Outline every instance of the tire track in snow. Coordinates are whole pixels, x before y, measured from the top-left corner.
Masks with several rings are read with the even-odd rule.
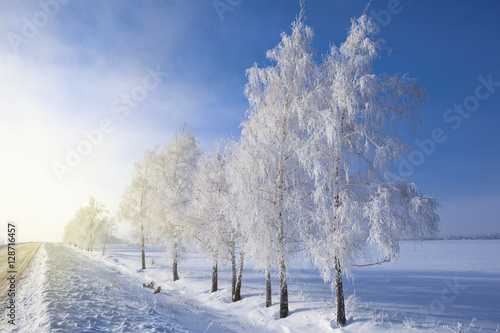
[[[37,332],[46,330],[53,332],[188,332],[179,323],[165,312],[156,310],[154,295],[148,290],[134,286],[128,279],[117,272],[86,257],[69,247],[59,243],[48,243],[44,246],[47,255],[45,266],[43,291],[41,292],[46,315],[46,322]]]

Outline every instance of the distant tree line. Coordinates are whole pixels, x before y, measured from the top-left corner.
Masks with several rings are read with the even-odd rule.
[[[428,240],[489,240],[500,239],[500,233],[487,233],[483,234],[470,234],[454,235],[442,236],[426,237],[423,239]]]
[[[77,210],[74,217],[65,227],[63,235],[63,241],[76,247],[89,251],[93,251],[95,246],[98,245],[102,246],[103,250],[103,254],[105,253],[106,245],[112,237],[112,234],[115,228],[115,218],[108,216],[103,204],[99,203],[95,198],[91,197],[87,206],[82,207]]]

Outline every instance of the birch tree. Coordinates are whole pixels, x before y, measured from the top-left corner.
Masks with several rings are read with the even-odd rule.
[[[151,242],[152,229],[151,215],[152,185],[150,166],[148,164],[151,152],[147,151],[144,155],[144,160],[135,164],[133,170],[132,181],[125,189],[122,195],[122,199],[120,204],[119,217],[123,220],[129,222],[132,227],[131,233],[132,239],[132,245],[139,246],[141,250],[141,266],[144,271],[146,268],[146,262],[145,257],[147,244]]]
[[[251,232],[253,226],[258,220],[254,217],[259,203],[258,199],[251,190],[252,165],[254,165],[255,160],[248,147],[244,146],[242,142],[233,142],[231,146],[230,153],[226,169],[229,187],[229,191],[227,203],[225,206],[225,214],[231,222],[236,237],[232,239],[231,254],[231,258],[235,257],[235,240],[239,238],[239,260],[237,274],[236,271],[236,263],[231,262],[232,278],[233,282],[232,295],[233,302],[241,300],[241,293],[243,273],[243,269],[245,257],[245,248],[247,244],[257,259],[259,251],[254,249],[259,248],[259,244],[263,244],[262,239],[264,235]],[[266,252],[269,247],[269,243],[265,243],[265,247],[259,249]],[[255,237],[256,241],[252,241]]]
[[[234,274],[234,245],[235,233],[230,222],[224,213],[224,205],[226,204],[228,193],[228,187],[225,170],[225,155],[219,143],[215,151],[202,154],[199,159],[194,177],[195,198],[193,201],[193,211],[195,211],[195,222],[191,228],[195,238],[199,240],[202,246],[202,250],[207,253],[213,259],[212,282],[211,292],[218,291],[218,268],[220,262],[229,259],[231,260],[233,272]]]
[[[102,214],[106,212],[104,205],[98,202],[95,198],[91,197],[89,200],[89,204],[85,207],[86,213],[86,224],[87,248],[88,251],[93,251],[97,236],[100,231],[100,226],[103,218]]]
[[[86,245],[86,233],[84,229],[86,225],[86,210],[83,206],[75,212],[75,216],[67,223],[64,229],[63,240],[70,245],[75,245],[75,246],[83,249]]]
[[[436,212],[437,203],[433,198],[423,195],[416,186],[402,179],[390,180],[388,174],[399,160],[410,149],[403,139],[406,133],[403,126],[407,124],[409,133],[416,133],[421,124],[420,110],[426,99],[425,89],[406,75],[373,74],[372,64],[382,48],[382,42],[371,39],[376,26],[364,15],[353,21],[346,40],[340,47],[332,47],[316,76],[315,88],[302,103],[301,128],[306,134],[305,143],[298,152],[302,163],[314,181],[314,208],[311,213],[312,223],[303,223],[303,237],[310,254],[320,266],[325,281],[332,281],[335,288],[338,325],[343,326],[346,322],[342,282],[342,273],[349,273],[368,243],[377,244],[384,262],[395,258],[399,252],[399,240],[403,238],[415,240],[436,232],[439,218]]]
[[[104,255],[106,250],[106,246],[116,229],[116,222],[114,217],[105,216],[101,221],[99,230],[100,229],[98,237],[103,248],[102,255]]]
[[[282,34],[282,39],[278,46],[267,52],[267,58],[275,64],[265,68],[253,67],[247,70],[248,82],[245,88],[245,93],[249,101],[248,119],[242,123],[242,134],[240,148],[240,166],[242,173],[236,185],[238,190],[243,193],[242,200],[246,200],[242,224],[246,228],[248,240],[245,246],[257,263],[267,269],[272,265],[278,267],[280,278],[280,319],[288,316],[287,263],[291,255],[297,248],[300,240],[296,232],[299,221],[304,218],[302,206],[307,205],[310,190],[308,178],[304,173],[295,153],[300,143],[299,115],[298,108],[310,89],[315,68],[314,55],[311,45],[313,34],[311,29],[303,24],[303,11],[292,25],[292,35]]]
[[[174,136],[168,143],[157,147],[149,154],[147,163],[151,168],[150,181],[153,190],[151,205],[152,217],[154,221],[156,238],[155,243],[164,248],[166,253],[172,260],[172,270],[174,282],[179,279],[177,266],[182,254],[188,251],[189,246],[186,231],[190,222],[188,210],[193,193],[192,179],[199,152],[195,138],[191,131],[187,131],[187,122],[179,127]]]
[[[238,149],[239,143],[230,140],[226,145],[224,152],[225,154],[225,166],[224,171],[226,175],[227,191],[226,199],[223,205],[223,212],[229,224],[232,231],[229,250],[230,251],[232,286],[232,301],[235,302],[241,300],[241,293],[244,261],[245,257],[244,244],[248,236],[243,229],[245,219],[243,218],[246,204],[251,200],[245,197],[242,188],[241,176],[245,173],[242,167],[245,167],[244,162],[238,158]],[[239,255],[238,268],[236,268],[236,253],[237,243],[239,246]]]
[[[74,217],[65,227],[63,240],[70,244],[74,244],[79,247],[88,251],[93,251],[96,241],[102,239],[103,233],[112,233],[112,221],[113,219],[107,216],[107,211],[102,203],[98,202],[95,198],[90,197],[89,204],[78,209],[75,213]]]

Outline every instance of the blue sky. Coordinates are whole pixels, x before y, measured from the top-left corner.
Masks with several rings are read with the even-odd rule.
[[[168,140],[181,122],[188,121],[204,149],[211,149],[217,138],[238,137],[248,104],[244,96],[245,70],[257,62],[260,66],[270,64],[264,54],[278,43],[282,32],[287,32],[298,11],[298,1],[222,0],[216,3],[231,9],[219,13],[211,0],[117,1],[46,0],[20,2],[11,0],[0,3],[0,185],[0,219],[17,221],[23,240],[59,240],[64,225],[92,194],[112,211],[116,209],[123,189],[129,183],[133,162],[140,160],[144,150]],[[399,1],[374,0],[368,12],[381,27],[378,35],[392,51],[383,53],[375,66],[377,73],[406,73],[417,78],[428,89],[429,99],[422,112],[424,125],[416,139],[427,143],[434,130],[440,128],[447,140],[436,144],[432,154],[422,155],[413,138],[408,140],[422,159],[414,169],[411,179],[427,194],[437,197],[443,206],[441,212],[443,234],[500,232],[500,179],[498,175],[500,144],[498,126],[500,119],[500,86],[478,88],[483,99],[474,99],[477,87],[482,84],[478,77],[500,83],[500,3],[493,1]],[[360,16],[367,1],[309,0],[306,4],[306,21],[315,31],[314,43],[320,55],[326,53],[331,42],[338,45],[344,40],[352,18]],[[69,149],[75,149],[104,121],[107,130],[69,172],[58,176],[53,163],[65,164]],[[454,104],[461,105],[465,100],[473,110],[467,118],[452,112]],[[134,93],[140,100],[127,105],[126,97]],[[161,73],[158,83],[150,76],[154,71]],[[152,89],[143,89],[145,79]]]

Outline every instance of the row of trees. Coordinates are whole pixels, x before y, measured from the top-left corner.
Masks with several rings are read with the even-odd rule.
[[[108,213],[103,204],[99,203],[95,198],[91,197],[87,206],[83,206],[77,210],[74,217],[65,227],[63,235],[63,241],[67,243],[88,251],[93,251],[96,244],[102,246],[104,255],[106,247],[106,245],[112,236],[115,229],[115,219],[109,216]]]
[[[212,292],[217,290],[217,271],[220,264],[230,263],[232,275],[232,293],[234,302],[240,299],[244,259],[247,254],[266,273],[266,307],[271,305],[271,269],[278,269],[280,285],[280,318],[288,316],[287,268],[291,257],[299,251],[306,251],[321,270],[324,280],[332,282],[336,297],[337,324],[344,325],[346,321],[342,282],[342,277],[355,267],[368,244],[376,244],[385,262],[398,256],[400,239],[418,239],[437,232],[438,217],[436,200],[425,195],[413,184],[391,175],[390,171],[409,149],[403,138],[408,125],[410,133],[416,133],[421,124],[419,112],[426,98],[426,90],[406,75],[375,75],[371,64],[382,49],[382,41],[372,40],[376,27],[366,15],[353,21],[346,40],[340,47],[332,46],[328,54],[319,60],[312,46],[313,33],[311,28],[304,25],[303,7],[292,27],[291,36],[283,33],[281,42],[266,54],[272,65],[261,69],[256,65],[247,70],[248,82],[244,90],[250,104],[239,141],[217,144],[213,152],[200,152],[193,134],[183,124],[170,141],[144,153],[143,160],[135,164],[132,181],[123,194],[119,215],[120,220],[129,221],[134,228],[135,242],[142,249],[142,268],[146,270],[145,253],[148,245],[162,246],[172,261],[173,281],[178,279],[178,263],[190,250],[199,249],[213,260]],[[238,271],[236,260],[237,248],[239,252]]]

